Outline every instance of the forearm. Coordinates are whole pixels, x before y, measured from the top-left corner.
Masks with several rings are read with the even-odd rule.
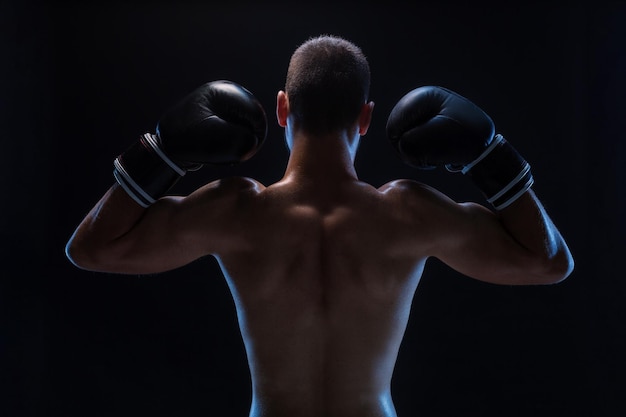
[[[572,256],[562,236],[550,218],[542,205],[532,190],[528,190],[509,206],[499,211],[498,215],[502,224],[507,231],[536,261],[533,268],[536,273],[543,275],[551,282],[557,282],[565,278],[571,273],[574,264]]]
[[[76,229],[66,246],[66,253],[68,257],[76,266],[86,269],[100,269],[96,266],[100,263],[99,254],[121,237],[128,233],[135,226],[147,210],[138,204],[119,186],[116,182],[89,212]]]

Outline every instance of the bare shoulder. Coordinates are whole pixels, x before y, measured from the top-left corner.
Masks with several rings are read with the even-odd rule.
[[[380,187],[378,191],[383,194],[388,195],[393,199],[402,201],[402,205],[409,207],[416,207],[414,206],[424,207],[433,205],[438,206],[443,206],[455,204],[453,200],[440,191],[428,185],[414,180],[406,179],[398,179],[389,182]]]
[[[176,230],[183,236],[188,248],[201,248],[203,253],[212,253],[223,252],[239,245],[242,232],[242,222],[254,201],[255,197],[265,188],[261,183],[253,179],[244,177],[230,177],[213,181],[201,187],[185,197],[174,200],[175,207],[171,217],[172,229]]]
[[[482,213],[487,210],[478,204],[470,202],[461,203],[457,202],[444,193],[431,186],[410,179],[399,179],[388,183],[379,188],[379,192],[386,197],[396,213],[417,223],[422,230],[434,230],[438,233],[448,230],[458,228],[458,223],[474,217],[478,212]]]
[[[234,176],[220,179],[207,184],[208,186],[224,192],[230,192],[257,193],[266,187],[257,180],[248,177]]]
[[[199,203],[207,201],[213,204],[219,201],[237,200],[243,198],[251,197],[259,194],[266,186],[251,178],[245,177],[229,177],[213,181],[205,185],[189,195],[187,199],[194,203]]]
[[[380,187],[379,191],[383,192],[392,191],[397,191],[420,190],[427,190],[432,188],[420,182],[414,180],[408,179],[396,179],[385,184]]]
[[[187,213],[182,218],[199,219],[206,223],[210,223],[212,228],[229,226],[237,222],[238,218],[262,191],[265,187],[259,182],[253,179],[245,177],[229,177],[210,182],[180,200],[180,213]],[[214,224],[214,219],[220,219],[219,224]]]

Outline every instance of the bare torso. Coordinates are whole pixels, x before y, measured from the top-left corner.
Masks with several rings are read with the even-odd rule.
[[[229,252],[216,254],[233,294],[250,365],[253,387],[252,416],[361,416],[396,416],[390,394],[390,383],[398,351],[406,326],[413,296],[424,266],[425,257],[403,238],[411,226],[395,201],[399,196],[393,186],[378,190],[362,182],[348,181],[325,194],[311,193],[304,185],[283,181],[267,188],[256,183],[238,205],[241,209],[238,243]]]
[[[410,312],[411,303],[427,258],[433,256],[464,275],[495,284],[520,285],[555,283],[570,274],[573,264],[567,246],[531,190],[497,214],[476,203],[457,203],[436,190],[410,180],[397,180],[378,189],[357,180],[346,153],[329,151],[335,141],[316,138],[295,143],[284,179],[266,188],[252,179],[238,178],[215,181],[184,197],[163,197],[147,209],[136,204],[119,185],[112,186],[83,220],[67,244],[68,257],[79,267],[90,270],[134,274],[150,274],[170,270],[212,253],[218,259],[233,295],[250,366],[253,394],[250,417],[395,417],[390,391],[392,374]]]
[[[396,417],[390,390],[397,355],[408,321],[412,300],[427,258],[432,256],[466,276],[496,284],[527,285],[556,283],[568,276],[574,265],[566,243],[531,190],[497,213],[477,203],[458,203],[434,189],[410,180],[396,180],[378,189],[358,180],[354,163],[361,136],[365,135],[371,122],[373,102],[364,103],[353,122],[340,128],[306,130],[293,110],[286,92],[278,91],[276,113],[278,124],[285,129],[285,138],[290,154],[283,180],[268,187],[248,178],[236,178],[214,181],[186,196],[163,196],[147,207],[138,203],[124,189],[137,191],[137,184],[115,183],[82,220],[65,247],[69,260],[85,270],[131,274],[153,274],[177,268],[209,254],[217,257],[234,298],[254,386],[250,417]],[[162,185],[160,176],[150,186]],[[209,144],[215,136],[208,134],[205,138]],[[152,172],[144,167],[139,172]]]

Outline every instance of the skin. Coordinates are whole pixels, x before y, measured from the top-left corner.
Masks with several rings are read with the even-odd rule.
[[[363,104],[360,116],[349,128],[323,136],[312,136],[299,128],[290,115],[287,93],[278,92],[276,113],[291,152],[283,179],[267,187],[248,177],[214,181],[185,197],[163,197],[147,209],[140,207],[117,185],[112,186],[79,225],[67,246],[68,257],[80,268],[96,271],[130,274],[156,273],[173,269],[210,254],[218,259],[234,298],[251,371],[253,395],[250,417],[396,416],[390,392],[393,369],[408,320],[412,300],[427,259],[434,256],[468,277],[496,284],[513,285],[550,284],[566,279],[573,267],[573,260],[564,240],[531,190],[501,212],[495,213],[474,202],[460,204],[428,186],[409,180],[396,180],[377,189],[359,180],[353,164],[360,137],[367,133],[374,106],[372,102]]]

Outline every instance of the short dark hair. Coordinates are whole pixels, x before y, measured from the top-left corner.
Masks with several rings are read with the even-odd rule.
[[[290,111],[295,121],[303,130],[315,134],[322,134],[348,127],[356,121],[363,105],[368,98],[370,83],[370,69],[366,58],[360,48],[348,40],[332,35],[322,35],[307,40],[296,49],[292,56],[288,67],[285,90],[289,99]]]

